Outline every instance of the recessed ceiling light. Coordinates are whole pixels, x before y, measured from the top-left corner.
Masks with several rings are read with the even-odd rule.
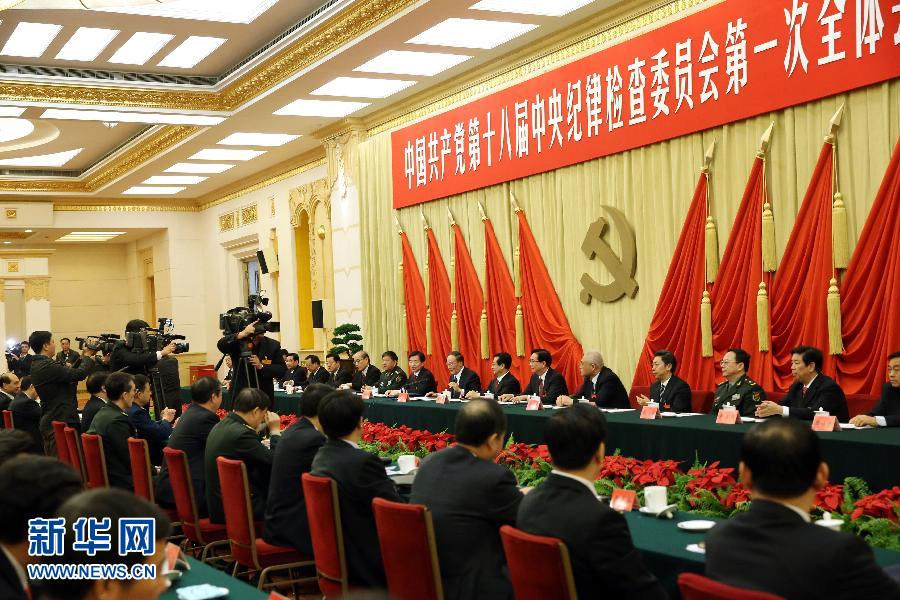
[[[118,6],[107,8],[96,8],[92,10],[137,15],[211,21],[216,22],[249,24],[275,4],[278,0],[243,0],[239,1],[205,0],[177,0],[164,3],[147,4],[135,6]]]
[[[109,60],[109,63],[142,65],[159,52],[174,36],[172,34],[141,32],[137,32],[118,49]]]
[[[218,124],[224,121],[224,117],[203,115],[160,113],[128,112],[72,109],[47,109],[40,117],[47,119],[76,120],[110,122],[131,122],[157,124],[181,124],[209,126]]]
[[[15,118],[0,118],[0,143],[7,142],[25,137],[34,131],[34,126],[32,122],[28,120]]]
[[[265,151],[237,149],[221,149],[213,148],[211,149],[204,149],[189,157],[189,160],[234,160],[243,161],[255,158],[265,153]]]
[[[5,241],[2,243],[7,244],[12,244],[12,242],[10,241]]]
[[[64,235],[57,239],[56,242],[104,242],[126,233],[127,232],[118,232],[100,231],[88,232],[76,231]]]
[[[245,146],[262,146],[273,147],[280,146],[299,138],[299,135],[262,133],[251,133],[239,132],[230,135],[218,142],[218,144],[226,145]]]
[[[547,16],[561,16],[593,2],[595,0],[555,0],[551,1],[545,0],[482,0],[470,7],[471,9],[534,15]]]
[[[226,39],[222,38],[198,36],[191,36],[178,46],[161,61],[160,61],[157,66],[176,68],[192,68],[202,61],[226,41]]]
[[[156,175],[158,176],[153,176],[142,182],[145,185],[176,184],[196,184],[206,180],[208,178],[203,176],[181,175]]]
[[[389,50],[353,70],[353,71],[364,72],[425,76],[432,76],[472,58],[470,55],[449,54],[424,52]]]
[[[118,34],[119,30],[111,29],[84,27],[79,27],[74,34],[64,45],[55,58],[59,60],[86,61],[93,61],[109,44]]]
[[[62,28],[62,25],[24,22],[19,22],[0,52],[1,55],[36,58],[41,56]]]
[[[186,188],[182,186],[134,186],[122,192],[123,194],[140,195],[169,195],[176,194],[184,190]]]
[[[0,107],[0,117],[20,117],[25,111],[27,107],[1,106]]]
[[[31,229],[27,229],[26,228],[25,233],[31,233],[34,231]]]
[[[48,154],[30,156],[26,157],[4,158],[0,158],[0,166],[19,166],[42,167],[61,167],[84,149],[82,148],[72,150]]]
[[[162,172],[171,173],[221,173],[231,168],[236,165],[221,163],[177,163]]]
[[[333,117],[343,117],[353,113],[369,105],[371,103],[361,102],[316,100],[299,99],[292,102],[278,110],[273,114],[283,116],[310,116]]]
[[[311,92],[312,95],[346,96],[350,97],[385,98],[395,93],[414,85],[416,81],[354,77],[338,77]]]
[[[486,49],[492,49],[539,26],[535,25],[511,22],[471,19],[450,18],[434,26],[411,39],[407,42],[416,44]]]

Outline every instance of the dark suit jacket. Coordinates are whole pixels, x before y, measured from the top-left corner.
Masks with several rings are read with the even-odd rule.
[[[790,408],[789,415],[794,418],[808,420],[812,420],[815,415],[814,411],[820,409],[828,411],[831,415],[836,416],[839,422],[846,424],[849,420],[849,413],[845,395],[843,391],[834,380],[827,376],[819,373],[809,386],[805,399],[802,394],[803,384],[799,381],[794,383],[789,389],[787,394],[781,402],[781,406],[786,406]]]
[[[55,420],[62,421],[80,431],[80,420],[78,414],[76,398],[72,391],[72,384],[86,378],[94,367],[94,361],[88,357],[84,357],[78,368],[70,368],[60,364],[45,355],[36,355],[32,362],[32,383],[35,387],[41,400],[42,410],[41,430],[43,434],[48,435],[52,434],[52,428],[51,421]]]
[[[561,395],[568,395],[568,390],[567,385],[561,373],[550,368],[545,373],[543,391],[541,398],[542,404],[555,405],[557,398]],[[540,377],[533,374],[528,384],[522,392],[523,395],[539,395],[540,385]]]
[[[381,372],[378,368],[370,364],[366,370],[365,377],[360,370],[355,370],[352,377],[351,388],[356,391],[360,391],[363,386],[375,386],[380,378]]]
[[[423,367],[416,373],[410,373],[406,386],[406,390],[411,397],[419,397],[424,396],[428,393],[436,391],[436,382],[432,373],[427,368]]]
[[[720,523],[706,535],[706,576],[734,586],[764,591],[794,600],[877,598],[883,600],[900,598],[900,585],[888,577],[875,561],[870,547],[861,537],[845,532],[835,532],[814,524],[807,523],[791,509],[774,502],[754,500],[748,511]]]
[[[158,361],[157,352],[144,351],[140,352],[134,352],[129,348],[125,347],[124,342],[116,345],[111,355],[110,367],[110,371],[123,371],[132,374],[144,374],[148,369],[157,365]]]
[[[307,374],[307,378],[303,385],[303,387],[313,383],[328,384],[330,379],[330,373],[324,367],[320,366],[316,371]]]
[[[586,377],[582,386],[573,398],[578,399],[582,398],[589,399],[601,408],[630,408],[626,390],[620,379],[611,369],[604,367],[597,377],[596,386]]]
[[[72,364],[74,367],[81,355],[73,349],[69,348],[71,349],[66,353],[62,351],[58,352],[55,357],[56,362],[63,364],[67,362]]]
[[[82,409],[81,430],[85,432],[89,429],[94,418],[101,408],[106,405],[106,401],[96,396],[92,395]]]
[[[111,486],[133,491],[133,486],[128,444],[128,437],[137,437],[137,433],[128,415],[118,406],[114,403],[110,402],[98,411],[92,422],[89,433],[98,435],[102,438],[108,478]]]
[[[660,392],[662,385],[658,380],[653,382],[650,387],[650,399],[660,403],[660,411],[683,412],[692,412],[691,390],[687,382],[677,376],[672,374],[666,385],[664,394],[660,402]]]
[[[353,378],[353,374],[347,370],[339,368],[335,373],[330,373],[326,383],[332,387],[336,388],[346,383],[351,383]]]
[[[523,496],[518,489],[515,477],[509,469],[474,456],[464,447],[457,445],[428,456],[419,469],[413,484],[410,502],[426,505],[432,513],[445,599],[472,600],[482,598],[486,600],[502,600],[513,596],[499,531],[502,524],[514,525],[518,509]]]
[[[28,597],[25,590],[22,588],[21,583],[15,570],[4,552],[0,551],[0,597],[4,600],[26,600]],[[26,568],[22,565],[23,570]]]
[[[302,474],[311,470],[313,460],[318,450],[326,441],[325,436],[317,431],[309,419],[302,417],[285,431],[274,454],[269,491],[265,512],[265,525],[263,536],[267,542],[277,545],[292,547],[308,555],[313,554],[301,480]]]
[[[492,378],[485,392],[486,393],[491,393],[495,398],[505,394],[519,395],[521,392],[520,382],[518,380],[511,372],[507,372],[498,384],[497,378]]]
[[[251,351],[255,355],[264,363],[263,367],[256,371],[259,383],[259,389],[268,395],[274,407],[274,379],[281,379],[286,369],[281,351],[280,343],[272,338],[264,337],[260,344],[254,346]],[[248,386],[247,375],[240,365],[240,356],[241,340],[237,339],[236,335],[228,335],[218,340],[217,347],[220,352],[230,355],[234,369],[234,376],[230,383],[230,399],[228,409],[240,390]],[[253,378],[253,366],[249,364],[251,381]]]
[[[882,388],[880,401],[869,414],[869,416],[884,416],[887,426],[894,427],[900,426],[900,388],[894,388],[889,382],[884,384]]]
[[[160,466],[163,461],[162,450],[170,436],[172,432],[172,424],[163,419],[153,421],[147,408],[142,407],[134,403],[127,413],[137,431],[137,437],[147,441],[151,463],[156,466]]]
[[[32,453],[43,454],[43,445],[42,438],[39,427],[41,416],[41,408],[39,403],[29,397],[21,391],[10,404],[9,409],[13,415],[15,428],[26,432],[32,437],[33,443]]]
[[[258,435],[238,414],[231,412],[210,431],[205,448],[204,459],[207,503],[210,521],[217,524],[224,524],[224,509],[216,459],[221,456],[228,459],[244,461],[246,466],[254,520],[262,520],[269,486],[273,452],[279,443],[280,435],[271,436],[270,449],[262,444]]]
[[[473,370],[464,366],[462,370],[457,374],[459,387],[463,390],[461,394],[454,391],[451,393],[451,397],[455,398],[464,397],[466,393],[473,390],[480,393],[481,389],[481,383],[479,375]],[[454,380],[452,375],[449,380]]]
[[[9,409],[9,407],[15,396],[8,395],[7,392],[0,390],[0,411]]]
[[[532,534],[559,538],[567,545],[577,591],[578,598],[667,598],[665,591],[644,563],[640,554],[634,547],[625,517],[601,502],[580,482],[558,474],[550,474],[543,483],[525,495],[518,512],[517,528]]]
[[[403,502],[394,484],[387,475],[383,464],[377,457],[363,450],[355,448],[341,439],[328,439],[316,455],[312,464],[311,474],[334,479],[338,488],[339,504],[349,579],[351,584],[364,587],[385,588],[386,580],[380,551],[371,500],[378,497],[397,502]]]
[[[178,420],[168,441],[168,447],[185,452],[192,482],[198,511],[202,517],[206,517],[208,513],[206,501],[205,470],[204,462],[207,439],[213,427],[220,422],[216,414],[197,404],[191,403]],[[156,498],[159,503],[168,507],[174,507],[174,497],[169,479],[168,468],[164,460],[156,488]]]
[[[292,369],[286,369],[284,375],[279,378],[282,385],[288,380],[293,381],[293,385],[296,387],[306,382],[307,376],[307,371],[305,367],[298,366]]]

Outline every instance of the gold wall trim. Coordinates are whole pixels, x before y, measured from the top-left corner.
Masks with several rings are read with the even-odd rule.
[[[49,277],[37,277],[35,278],[26,278],[24,281],[24,294],[26,302],[32,300],[49,300]]]
[[[21,257],[19,256],[38,257],[48,257],[55,253],[56,249],[4,249],[0,251],[0,260],[9,256]]]
[[[291,169],[225,195],[218,198],[207,201],[198,205],[198,210],[203,211],[210,208],[263,188],[288,178],[302,173],[325,164],[325,158],[321,157],[312,161]]]
[[[131,205],[103,204],[54,204],[53,209],[54,212],[199,212],[198,206],[190,204],[167,205],[161,204]]]

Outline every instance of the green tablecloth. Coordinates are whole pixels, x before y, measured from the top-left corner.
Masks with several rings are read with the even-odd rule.
[[[177,600],[176,589],[194,585],[207,584],[227,588],[229,591],[228,600],[266,600],[269,596],[268,592],[264,593],[256,588],[221,571],[192,558],[188,558],[191,569],[184,572],[183,576],[161,596],[161,600]]]

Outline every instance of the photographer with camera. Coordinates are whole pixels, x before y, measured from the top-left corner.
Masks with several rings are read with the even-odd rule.
[[[156,351],[148,350],[135,343],[143,333],[151,329],[148,323],[140,319],[133,319],[126,324],[126,339],[124,343],[117,344],[112,352],[110,367],[112,371],[122,371],[133,375],[142,374],[146,375],[149,369],[155,366],[159,360],[168,355],[176,352],[176,342],[172,341]]]
[[[224,354],[230,356],[233,366],[233,377],[230,383],[230,397],[225,408],[230,410],[234,399],[241,390],[248,387],[258,388],[270,398],[270,406],[274,406],[274,379],[281,379],[285,373],[286,369],[279,341],[265,336],[268,329],[265,317],[255,319],[238,332],[224,335],[217,343],[218,350]]]

